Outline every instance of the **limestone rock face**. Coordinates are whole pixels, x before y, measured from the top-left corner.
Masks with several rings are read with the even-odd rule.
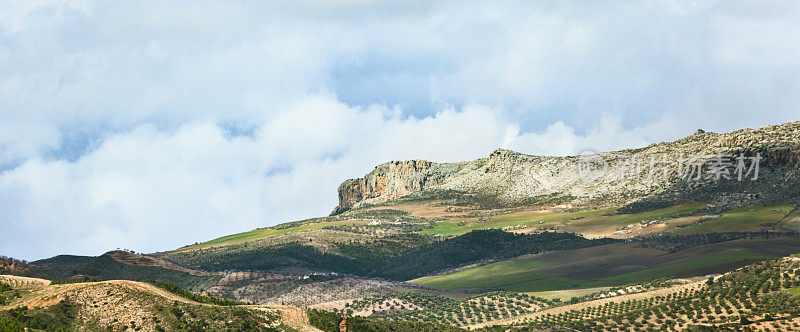
[[[422,160],[411,160],[407,161],[394,161],[382,164],[362,178],[347,180],[338,187],[339,204],[332,214],[337,214],[347,210],[362,201],[379,202],[392,200],[409,194],[416,191],[420,191],[442,183],[444,177],[437,174],[436,170],[440,164]]]
[[[582,159],[578,156],[555,157],[527,155],[504,149],[495,149],[487,158],[453,163],[437,163],[423,160],[393,161],[378,166],[362,178],[347,180],[339,186],[339,204],[333,212],[335,214],[367,204],[385,203],[415,192],[436,189],[488,196],[509,204],[555,198],[567,203],[584,203],[598,201],[621,203],[673,191],[675,196],[681,196],[692,190],[717,186],[733,193],[749,192],[757,197],[765,197],[763,191],[789,189],[786,195],[793,196],[798,189],[800,168],[800,121],[754,129],[746,129],[720,134],[699,130],[692,135],[672,142],[654,144],[641,148],[599,153],[606,166],[601,175],[591,181],[579,176]],[[705,156],[706,160],[717,154],[738,155],[742,153],[749,156],[762,155],[761,167],[762,181],[720,184],[716,181],[706,179],[689,184],[679,176],[679,164],[694,156]],[[665,160],[661,168],[656,167]]]

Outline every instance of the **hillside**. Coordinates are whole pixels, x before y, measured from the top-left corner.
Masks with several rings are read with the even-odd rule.
[[[797,330],[800,325],[800,299],[798,289],[800,282],[800,260],[795,256],[777,260],[772,260],[747,266],[719,276],[710,277],[704,282],[692,283],[659,291],[607,299],[594,300],[518,316],[513,318],[490,321],[469,326],[473,328],[496,326],[491,331],[503,331],[515,326],[521,331],[531,331],[554,328],[601,331],[616,330],[619,325],[643,329],[686,330]]]
[[[737,328],[800,324],[797,312],[775,307],[778,300],[794,304],[798,279],[795,254],[800,250],[800,122],[720,134],[700,132],[677,141],[599,154],[607,163],[607,171],[592,182],[581,178],[582,157],[537,157],[500,149],[483,159],[446,164],[417,160],[382,164],[362,178],[345,181],[339,188],[340,204],[331,216],[300,220],[231,235],[151,255],[114,250],[97,257],[62,255],[30,263],[3,257],[0,262],[3,273],[54,280],[54,286],[41,279],[16,279],[10,295],[20,291],[25,302],[14,295],[14,305],[41,306],[24,314],[60,326],[114,325],[84,306],[119,304],[156,317],[173,329],[197,326],[215,303],[254,303],[214,310],[244,310],[241,323],[273,328],[279,320],[259,315],[261,310],[296,317],[292,325],[337,332],[339,322],[348,321],[352,330],[456,331],[465,328],[536,330],[608,330],[614,324],[668,330],[696,329],[700,325]],[[692,154],[703,154],[701,172],[711,172],[714,154],[761,156],[758,180],[677,178],[675,169],[665,178],[648,176],[649,164],[619,179],[616,173],[628,169],[630,158],[649,162],[651,157],[672,159]],[[722,280],[747,280],[743,295],[727,293],[707,281],[712,275]],[[216,311],[206,327],[226,328]],[[153,309],[171,310],[176,307],[191,317],[164,314]],[[751,274],[753,268],[773,278],[767,288],[762,277]],[[703,310],[699,304],[719,304],[721,312]],[[122,300],[105,298],[112,294],[139,294]],[[218,299],[195,308],[190,306],[205,298]],[[177,303],[146,307],[165,298]],[[155,328],[154,324],[133,319],[135,325]],[[150,282],[175,290],[176,294],[143,282]],[[670,317],[665,308],[681,313]],[[771,309],[779,316],[765,316]]]
[[[4,275],[0,275],[0,331],[47,330],[112,331],[140,330],[151,331],[179,330],[272,331],[300,331],[309,332],[325,330],[330,324],[337,332],[341,320],[323,311],[308,312],[297,307],[282,305],[265,306],[241,304],[228,304],[215,298],[191,296],[185,297],[183,291],[173,286],[163,288],[159,285],[123,280],[61,284],[51,284],[48,280]],[[445,325],[430,323],[389,322],[363,318],[352,319],[345,323],[350,330],[360,331],[458,331],[462,329]]]
[[[460,236],[417,249],[408,252],[384,263],[374,274],[381,277],[396,280],[406,280],[487,260],[497,260],[550,251],[571,250],[618,242],[612,239],[590,240],[572,234],[562,233],[546,233],[531,235],[510,233],[497,230],[476,230]]]
[[[608,161],[609,171],[594,183],[583,183],[577,172],[579,157],[535,157],[504,150],[495,151],[490,157],[470,162],[442,163],[422,161],[394,162],[381,165],[362,179],[348,180],[340,186],[340,206],[334,215],[286,223],[151,255],[187,268],[223,273],[223,278],[208,293],[260,303],[286,303],[310,305],[401,291],[424,291],[451,297],[495,291],[541,292],[619,286],[662,278],[689,277],[725,272],[754,262],[800,252],[800,225],[797,150],[800,121],[781,125],[721,134],[700,132],[680,140],[641,148],[600,154]],[[644,178],[645,168],[638,179],[615,179],[614,172],[628,156],[647,159],[651,156],[724,153],[741,153],[763,155],[758,180],[705,180],[694,182],[670,177],[663,181]],[[573,242],[567,246],[557,245],[566,238]]]
[[[758,330],[781,331],[796,330],[800,325],[800,258],[790,256],[748,265],[723,274],[686,279],[661,279],[651,282],[611,288],[592,288],[580,295],[564,298],[544,298],[542,293],[491,292],[456,300],[420,293],[392,293],[349,301],[319,305],[318,307],[342,313],[380,317],[391,321],[442,322],[472,330],[491,331],[617,331],[621,330],[706,331],[744,331]]]
[[[460,236],[435,242],[408,239],[425,238],[419,235],[411,235],[386,237],[363,243],[351,242],[333,242],[336,248],[330,252],[321,252],[310,246],[294,243],[269,247],[248,246],[248,248],[234,247],[219,247],[202,251],[202,255],[191,255],[179,253],[172,253],[165,257],[185,265],[215,271],[232,268],[243,270],[260,270],[265,271],[289,267],[328,271],[378,277],[401,281],[484,260],[500,259],[553,250],[561,250],[581,248],[615,242],[614,240],[590,240],[567,233],[516,234],[495,230],[477,230]]]
[[[187,268],[149,256],[145,256],[122,251],[112,251],[97,257],[62,255],[47,259],[31,262],[17,274],[66,282],[94,280],[124,280],[143,281],[150,280],[175,284],[188,289],[201,291],[215,284],[221,277],[220,275]]]
[[[320,306],[316,309],[307,311],[287,306],[223,306],[200,303],[146,283],[127,281],[112,281],[51,285],[47,280],[0,275],[0,326],[7,328],[27,326],[39,329],[53,329],[64,328],[86,330],[125,329],[220,329],[282,331],[336,331],[343,320],[351,331],[457,331],[459,327],[489,331],[531,331],[568,329],[581,331],[616,330],[618,326],[679,331],[709,327],[733,330],[793,330],[800,325],[800,290],[800,259],[793,256],[748,265],[720,275],[689,279],[666,279],[614,288],[598,288],[582,295],[560,300],[522,293],[492,292],[455,300],[440,296],[417,292],[398,292]]]
[[[332,213],[338,214],[350,209],[389,203],[400,198],[415,199],[441,198],[453,201],[459,205],[486,208],[549,204],[596,205],[624,205],[645,198],[658,200],[677,197],[692,199],[720,205],[738,206],[760,202],[784,202],[792,198],[797,198],[800,191],[800,121],[754,129],[744,129],[722,134],[699,131],[693,135],[672,142],[653,144],[642,148],[600,153],[607,165],[607,170],[597,178],[587,183],[579,177],[581,160],[578,156],[564,157],[533,156],[498,148],[486,158],[470,161],[451,163],[439,163],[421,160],[393,161],[378,166],[362,178],[347,180],[338,187],[339,204]],[[701,156],[700,161],[711,162],[714,155],[724,154],[737,157],[740,153],[746,156],[762,156],[758,181],[746,182],[709,179],[692,182],[676,178],[679,160],[692,156]],[[666,160],[668,164],[649,163]]]
[[[140,329],[151,331],[160,330],[236,329],[242,330],[295,331],[290,325],[301,327],[302,322],[286,320],[282,308],[208,305],[191,300],[146,283],[130,281],[110,281],[51,285],[47,280],[9,276],[0,276],[0,284],[9,286],[0,293],[4,300],[0,305],[0,325],[4,330],[25,327],[44,330],[86,330],[90,331]]]

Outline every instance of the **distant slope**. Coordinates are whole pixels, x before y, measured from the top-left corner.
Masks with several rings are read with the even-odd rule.
[[[23,261],[8,257],[0,256],[0,274],[11,274],[16,273],[27,268],[29,264]]]
[[[761,260],[786,256],[800,251],[800,237],[770,233],[742,234],[731,240],[706,243],[701,242],[689,243],[693,238],[668,237],[676,247],[671,250],[662,250],[647,246],[648,242],[619,243],[576,250],[560,251],[520,257],[468,268],[444,275],[430,276],[410,281],[424,285],[442,289],[480,291],[502,290],[527,292],[615,286],[645,282],[658,278],[690,277],[723,272]]]
[[[372,273],[374,275],[395,280],[407,280],[437,272],[470,264],[484,260],[508,258],[547,251],[577,249],[617,242],[617,240],[609,239],[589,240],[573,234],[563,233],[517,234],[494,229],[492,230],[475,230],[460,236],[414,250],[393,259]]]
[[[26,276],[65,281],[75,281],[99,279],[108,280],[131,280],[140,281],[151,280],[171,283],[187,289],[198,290],[206,289],[214,284],[221,276],[208,273],[201,273],[169,263],[174,268],[166,268],[162,266],[155,265],[152,258],[144,258],[144,256],[117,251],[113,251],[97,257],[69,256],[60,256],[31,263],[26,269],[22,270],[18,274]],[[143,264],[132,259],[137,256],[145,263]]]
[[[275,239],[268,238],[257,241],[219,246],[202,247],[197,249],[188,249],[156,254],[164,259],[175,262],[181,265],[210,271],[237,270],[257,270],[264,271],[285,268],[298,268],[364,275],[407,250],[429,244],[434,240],[430,237],[413,234],[402,234],[375,238],[340,231],[324,230],[311,233],[303,232]]]
[[[90,256],[64,255],[60,255],[49,258],[35,261],[30,263],[30,265],[39,268],[57,269],[62,268],[72,268],[81,266],[87,264],[96,259],[96,257]]]
[[[431,243],[430,237],[411,234],[378,238],[365,242],[332,242],[336,250],[322,251],[312,246],[296,242],[272,246],[265,246],[241,244],[190,251],[179,251],[163,254],[165,258],[186,266],[215,271],[226,269],[251,270],[267,270],[285,267],[298,267],[385,278],[393,280],[406,280],[430,273],[461,266],[483,260],[498,259],[545,251],[581,248],[615,242],[609,239],[590,240],[571,234],[563,233],[515,234],[499,230],[477,230],[460,236]]]

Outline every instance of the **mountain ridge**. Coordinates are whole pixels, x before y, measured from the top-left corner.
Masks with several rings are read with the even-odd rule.
[[[645,147],[597,153],[607,164],[607,170],[595,181],[581,181],[579,176],[580,156],[535,156],[500,148],[496,149],[487,157],[469,161],[444,163],[422,160],[393,161],[381,164],[363,177],[344,181],[338,188],[339,203],[331,215],[366,206],[385,204],[413,194],[433,190],[446,190],[475,195],[484,195],[510,206],[546,201],[572,204],[601,203],[625,204],[651,196],[657,196],[672,191],[672,196],[699,188],[720,187],[720,183],[705,181],[692,184],[676,179],[677,169],[670,169],[666,179],[654,178],[650,173],[653,159],[667,158],[676,165],[681,158],[696,155],[710,156],[720,154],[753,156],[761,155],[760,172],[765,185],[786,186],[787,181],[796,185],[800,168],[800,120],[756,129],[743,129],[719,134],[699,130],[694,134],[674,141],[651,144]],[[633,158],[642,164],[625,178],[618,177],[625,172],[624,168]],[[764,196],[769,194],[753,192],[746,194]],[[739,189],[742,185],[727,183]]]

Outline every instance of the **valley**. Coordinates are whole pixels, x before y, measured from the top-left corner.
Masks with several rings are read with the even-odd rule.
[[[0,263],[4,289],[0,322],[39,329],[43,324],[81,330],[95,326],[116,330],[209,329],[339,331],[339,323],[354,331],[561,330],[617,330],[619,323],[634,329],[686,330],[704,327],[767,330],[800,325],[800,313],[789,305],[798,302],[800,237],[800,122],[721,134],[698,133],[681,140],[602,154],[612,171],[621,166],[623,156],[689,153],[760,153],[766,157],[759,182],[706,179],[691,183],[676,177],[615,180],[612,173],[591,184],[576,178],[577,157],[533,157],[500,148],[481,160],[452,163],[397,161],[384,164],[360,179],[346,180],[339,188],[340,202],[331,215],[265,227],[161,252],[145,254],[115,250],[96,257],[63,255],[27,263],[6,257]]]

